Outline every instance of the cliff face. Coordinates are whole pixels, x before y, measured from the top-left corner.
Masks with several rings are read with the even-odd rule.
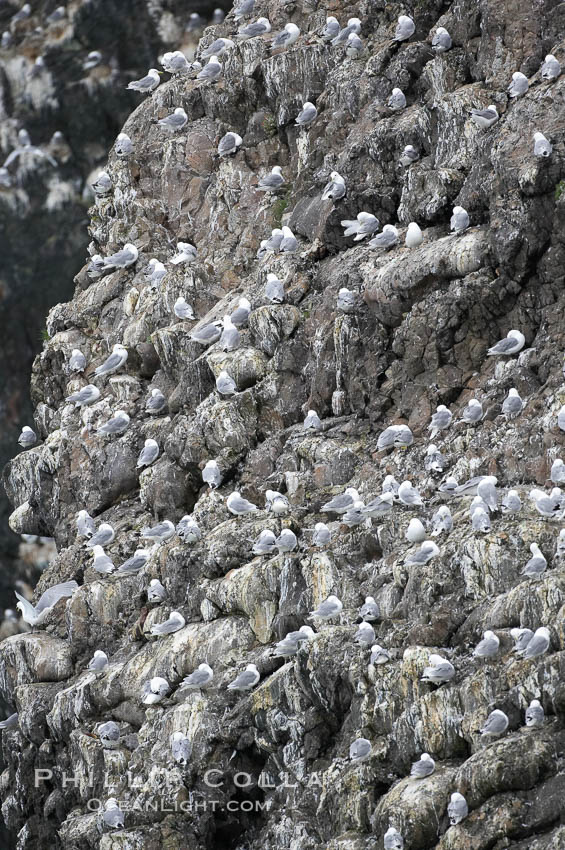
[[[276,32],[291,18],[303,33],[292,49],[273,54],[261,37],[239,44],[223,55],[223,76],[215,85],[180,77],[165,81],[125,121],[135,151],[126,158],[110,152],[111,196],[98,199],[90,217],[91,253],[107,256],[131,242],[140,250],[137,263],[94,280],[82,269],[73,299],[50,310],[47,341],[33,368],[32,393],[41,445],[17,456],[4,471],[14,531],[54,536],[59,553],[37,589],[75,578],[81,587],[51,613],[44,628],[0,643],[0,690],[19,712],[19,730],[4,732],[3,814],[22,848],[260,848],[362,850],[379,847],[392,824],[410,850],[555,850],[565,845],[560,815],[564,790],[564,573],[555,551],[560,524],[542,519],[527,495],[532,487],[543,488],[564,441],[556,416],[565,399],[562,371],[565,245],[563,116],[565,77],[545,83],[537,70],[547,52],[563,58],[564,4],[519,0],[445,3],[428,0],[414,4],[415,35],[402,45],[392,40],[400,3],[260,4]],[[154,550],[139,574],[101,577],[76,533],[75,515],[84,508],[117,531],[106,552],[118,566],[140,546],[141,527],[191,514],[201,528],[202,538],[190,545],[176,535]],[[332,495],[354,486],[365,503],[378,494],[386,474],[413,481],[425,501],[417,511],[397,505],[384,518],[351,528],[319,511]],[[496,475],[501,493],[513,487],[523,496],[519,514],[494,513],[488,534],[472,530],[468,497],[451,497],[437,488],[445,476]],[[403,230],[415,220],[425,233],[422,246],[382,252],[344,238],[340,222],[364,210]],[[428,522],[442,502],[451,508],[454,530],[437,538],[441,553],[426,565],[406,565],[406,527],[413,516]],[[242,295],[253,305],[237,351],[205,348],[190,338],[191,331],[231,312]],[[309,612],[332,593],[343,602],[343,611],[285,663],[273,655],[273,643],[306,622]],[[364,52],[355,60],[314,36],[327,15],[361,18]],[[392,654],[380,667],[353,641],[358,608],[369,594],[381,607],[374,640]],[[550,651],[531,661],[512,655],[512,627],[550,627]],[[454,424],[433,439],[446,459],[443,475],[425,469],[430,415],[440,403],[454,411]],[[255,558],[250,550],[261,529],[293,528],[299,547],[290,553]],[[301,241],[297,253],[256,257],[259,242],[287,223]],[[113,796],[125,807],[125,828],[109,832],[88,802]],[[431,652],[451,659],[456,677],[439,688],[420,681]],[[416,439],[407,449],[378,450],[377,437],[388,424],[408,423]],[[486,350],[515,327],[527,338],[519,357],[487,358]],[[257,665],[262,680],[249,695],[235,695],[225,687],[249,662]],[[116,342],[128,347],[127,365],[110,378],[93,375]],[[493,708],[507,713],[510,729],[490,744],[477,733]],[[189,693],[179,683],[204,661],[215,670],[210,689]],[[288,183],[276,197],[257,192],[257,179],[278,163]],[[156,675],[167,680],[171,693],[155,707],[142,705],[142,686]],[[539,582],[520,575],[535,541],[550,563]],[[100,387],[100,400],[80,412],[64,398],[87,382]],[[119,408],[131,417],[125,436],[105,438],[95,432]],[[262,508],[256,515],[233,517],[225,499],[235,489]],[[450,828],[445,808],[454,790],[465,795],[471,814]],[[291,511],[281,519],[263,510],[267,488],[287,494]],[[499,654],[485,663],[472,653],[487,628],[500,638]],[[486,131],[469,121],[468,109],[496,104],[500,119]],[[150,627],[180,610],[187,625],[173,635],[154,639]],[[172,137],[155,123],[177,107],[186,109],[189,124]],[[320,197],[333,170],[345,177],[347,196],[334,204]],[[455,421],[470,398],[480,398],[486,417],[475,427]],[[422,751],[433,755],[437,770],[425,780],[405,778]],[[285,304],[268,304],[263,291],[268,272],[285,282]],[[191,739],[191,756],[183,767],[172,756],[170,736],[177,731]],[[509,422],[500,409],[512,386],[526,402],[521,416]],[[156,439],[161,455],[148,469],[136,470],[136,459],[147,438]],[[244,139],[235,157],[217,158],[217,142],[229,130]],[[537,697],[546,711],[544,726],[526,730],[523,711]],[[462,235],[448,234],[453,205],[467,209],[472,226]],[[202,467],[216,458],[224,481],[214,492],[202,485]],[[110,719],[121,726],[118,747],[104,749],[98,725]],[[518,69],[531,80],[528,93],[511,102],[505,90]],[[192,265],[169,264],[178,240],[198,246]],[[349,745],[360,736],[371,741],[371,757],[358,765],[349,760]],[[66,366],[72,348],[83,350],[88,363],[84,376],[70,378]],[[454,48],[437,56],[429,34],[441,25],[451,33]],[[333,540],[322,550],[310,545],[315,522],[329,521]],[[234,378],[239,392],[226,400],[213,387],[222,368]],[[148,416],[144,403],[154,387],[168,399],[164,414]],[[111,663],[102,675],[84,671],[95,649],[104,649]],[[307,100],[315,102],[319,115],[307,130],[293,121]],[[233,15],[206,31],[203,44],[236,31]],[[166,264],[167,275],[154,287],[144,272],[152,256]],[[194,307],[195,322],[176,320],[172,306],[181,295]],[[154,577],[167,589],[161,605],[148,604],[146,588]],[[548,160],[532,155],[536,130],[553,142]],[[305,433],[301,422],[310,407],[324,420],[321,432]],[[407,108],[393,113],[385,105],[394,86],[406,93]],[[350,313],[335,309],[342,286],[357,294]],[[421,155],[409,168],[398,165],[406,144]],[[37,767],[50,777],[33,787]]]

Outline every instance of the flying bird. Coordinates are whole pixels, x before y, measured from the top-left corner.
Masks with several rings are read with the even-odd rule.
[[[40,598],[35,606],[16,591],[14,591],[18,601],[16,606],[21,613],[24,621],[32,626],[37,626],[43,624],[51,611],[61,599],[71,597],[79,587],[76,581],[70,580],[53,586],[44,591]]]

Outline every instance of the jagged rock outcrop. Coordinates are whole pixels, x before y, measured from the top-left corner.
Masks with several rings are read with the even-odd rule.
[[[562,114],[565,78],[544,82],[537,71],[546,52],[565,58],[563,7],[555,3],[508,3],[427,0],[414,7],[415,35],[405,44],[392,41],[401,3],[331,7],[342,24],[355,13],[362,21],[363,54],[355,60],[316,37],[327,11],[307,4],[260,4],[276,31],[290,18],[303,32],[293,48],[271,55],[268,38],[245,41],[224,53],[222,78],[214,85],[177,76],[166,81],[130,115],[123,128],[135,146],[129,157],[109,153],[114,192],[90,210],[91,254],[109,255],[131,242],[140,252],[136,263],[93,280],[83,268],[72,300],[54,307],[47,320],[48,340],[35,363],[31,385],[41,443],[11,461],[4,478],[16,531],[54,536],[59,551],[37,590],[75,578],[80,589],[52,612],[42,632],[54,657],[46,667],[29,655],[38,635],[13,636],[0,645],[0,688],[22,717],[19,729],[2,733],[7,767],[2,777],[4,817],[23,848],[283,848],[379,849],[390,825],[402,832],[406,850],[555,850],[563,845],[565,580],[556,548],[560,523],[540,517],[527,493],[544,485],[565,441],[556,416],[565,399],[562,331],[565,205]],[[140,530],[154,521],[193,515],[203,536],[191,545],[176,535],[155,549],[138,574],[100,576],[75,529],[76,512],[84,508],[116,530],[107,552],[117,567],[141,545]],[[386,474],[412,481],[425,499],[422,509],[404,507],[352,528],[320,511],[331,496],[355,486],[365,504],[379,493]],[[495,512],[488,533],[472,530],[468,496],[453,497],[438,488],[446,474],[463,481],[478,474],[497,476],[499,490],[518,489],[523,503],[519,514]],[[344,237],[340,222],[364,210],[404,231],[415,220],[424,233],[422,246],[381,252]],[[417,516],[427,523],[443,502],[451,508],[454,530],[437,538],[441,553],[425,565],[406,565],[408,520]],[[238,350],[226,352],[194,342],[191,332],[231,312],[243,295],[253,307]],[[307,622],[309,612],[332,593],[343,602],[343,611],[285,662],[274,655],[273,643]],[[370,664],[370,650],[353,643],[358,608],[369,594],[380,606],[375,639],[392,654],[387,664]],[[451,407],[455,421],[433,439],[447,460],[442,474],[425,468],[430,415],[440,403]],[[550,650],[531,661],[514,655],[511,628],[550,628]],[[253,557],[252,542],[265,527],[277,533],[291,527],[300,542],[293,552]],[[256,256],[260,242],[281,224],[289,224],[301,242],[296,253]],[[123,830],[105,831],[88,802],[115,796],[127,808]],[[415,437],[409,448],[378,450],[377,438],[387,425],[407,422]],[[525,349],[513,358],[487,358],[487,349],[514,327],[526,335]],[[451,659],[456,676],[439,687],[420,680],[432,652]],[[250,694],[236,695],[225,687],[248,664],[256,664],[262,679]],[[116,342],[128,347],[127,364],[110,378],[93,375]],[[537,582],[521,575],[532,541],[539,544],[550,565]],[[509,729],[491,743],[477,733],[493,708],[506,712]],[[288,183],[276,198],[257,191],[257,180],[278,163]],[[180,682],[204,661],[215,670],[211,687],[189,693]],[[142,704],[142,688],[152,676],[167,679],[171,692],[157,705]],[[347,195],[341,202],[321,202],[322,189],[334,169],[346,179]],[[131,417],[124,436],[103,437],[95,432],[119,408]],[[101,389],[100,399],[80,411],[64,399],[89,382]],[[262,510],[237,518],[227,511],[226,497],[236,489]],[[468,110],[493,103],[501,118],[487,131],[469,121]],[[150,629],[176,609],[187,622],[176,634],[155,639]],[[180,106],[191,119],[180,133],[168,136],[156,122]],[[445,809],[454,790],[467,798],[469,817],[451,827]],[[487,628],[501,640],[496,658],[476,659],[472,651]],[[285,493],[291,509],[283,518],[263,511],[267,488]],[[269,271],[285,283],[285,304],[268,305],[263,288]],[[437,770],[426,779],[409,779],[410,766],[424,751],[433,755]],[[528,94],[512,102],[505,92],[516,69],[531,78]],[[477,426],[457,421],[466,402],[479,397],[486,415]],[[177,731],[191,739],[187,765],[174,761],[169,737]],[[472,224],[464,234],[449,234],[449,220],[455,204],[467,209]],[[216,458],[224,480],[218,491],[202,486],[202,467]],[[332,542],[321,550],[311,545],[310,531],[320,519],[330,522]],[[524,712],[533,698],[541,701],[546,717],[542,728],[525,728]],[[238,132],[244,143],[231,159],[215,155],[226,131]],[[121,727],[117,748],[103,749],[97,729],[110,719]],[[135,461],[148,437],[158,441],[160,457],[140,472]],[[520,416],[510,421],[501,405],[513,386],[526,403]],[[453,37],[453,49],[434,55],[430,34],[441,24]],[[75,346],[88,358],[84,375],[70,378],[64,366]],[[169,264],[178,240],[197,246],[192,265]],[[305,100],[315,101],[319,116],[307,130],[293,123]],[[201,44],[235,33],[233,14],[206,31]],[[153,387],[163,391],[168,407],[156,417],[145,412],[146,398]],[[227,399],[215,391],[215,379],[224,368],[235,380],[238,393]],[[348,747],[360,736],[372,742],[368,760],[352,763]],[[533,155],[533,132],[542,131],[554,146],[548,160]],[[111,663],[101,675],[85,670],[95,648],[105,650]],[[343,286],[357,294],[353,312],[338,312],[335,299]],[[396,84],[407,96],[406,109],[392,114],[385,102]],[[177,320],[172,308],[180,295],[194,307],[195,321]],[[164,280],[152,286],[145,269],[153,257],[167,265]],[[157,577],[167,592],[161,604],[149,604],[146,588]],[[311,407],[320,413],[322,430],[305,433],[302,418]],[[398,163],[408,143],[421,155],[408,169]],[[35,768],[52,772],[33,788]]]

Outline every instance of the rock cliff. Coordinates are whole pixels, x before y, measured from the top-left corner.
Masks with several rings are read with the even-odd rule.
[[[565,6],[551,0],[465,0],[343,4],[258,2],[254,17],[267,16],[275,33],[292,20],[302,33],[289,50],[270,51],[270,35],[239,42],[220,57],[224,71],[217,83],[170,75],[131,114],[122,128],[134,145],[130,155],[109,154],[113,190],[90,210],[90,253],[108,257],[130,242],[140,252],[135,263],[95,278],[86,266],[77,276],[74,298],[49,312],[46,341],[32,371],[32,395],[40,443],[11,461],[4,475],[15,532],[54,536],[59,552],[37,589],[75,579],[80,588],[33,633],[12,636],[0,644],[0,691],[19,714],[19,728],[3,731],[2,812],[20,848],[191,848],[371,850],[382,847],[389,828],[399,830],[407,850],[556,850],[565,846],[561,817],[565,780],[565,574],[557,550],[560,522],[540,515],[528,493],[548,489],[552,463],[565,449],[557,412],[565,402],[562,331],[565,203],[563,118],[565,75],[547,82],[538,71],[546,53],[565,60]],[[146,565],[134,575],[96,573],[74,520],[82,508],[116,531],[106,550],[116,567],[143,547],[141,528],[191,514],[203,534],[191,544],[176,534],[152,549]],[[380,493],[386,475],[412,482],[424,499],[422,508],[395,504],[390,512],[352,527],[320,509],[334,496],[353,486],[365,504]],[[472,494],[454,495],[439,487],[448,475],[462,482],[478,475],[494,475],[501,495],[516,489],[523,503],[518,513],[494,511],[487,532],[474,529],[468,512]],[[428,524],[441,504],[450,507],[454,529],[434,538],[441,552],[427,563],[405,563],[415,547],[404,536],[411,518]],[[253,308],[235,351],[197,343],[190,334],[233,311],[242,296]],[[386,252],[344,236],[341,222],[363,211],[398,229],[401,242]],[[391,654],[387,664],[370,663],[371,649],[355,643],[359,608],[367,595],[377,600],[376,641]],[[318,35],[330,13],[343,25],[354,15],[361,20],[362,53],[353,58]],[[515,655],[511,629],[549,627],[549,650],[532,660]],[[254,557],[252,543],[265,527],[277,534],[286,526],[299,538],[295,550]],[[444,459],[439,471],[426,463],[431,415],[443,403],[454,413],[452,424],[433,438]],[[273,644],[309,621],[317,633],[289,659],[276,657]],[[283,224],[300,240],[295,253],[257,253],[261,242]],[[451,660],[456,675],[440,686],[421,681],[431,653]],[[123,829],[106,827],[90,802],[115,797],[125,811]],[[488,357],[486,351],[513,328],[525,334],[525,346],[513,357]],[[408,447],[378,448],[385,427],[407,423],[415,438]],[[107,377],[93,374],[118,342],[129,351],[124,367]],[[211,687],[189,692],[180,682],[204,662],[215,671]],[[261,681],[247,694],[226,687],[248,664],[256,664]],[[491,740],[477,732],[495,708],[508,716],[508,730]],[[521,574],[536,542],[550,564],[538,581]],[[170,692],[153,706],[142,703],[143,686],[155,676],[167,680]],[[131,417],[125,434],[105,437],[95,433],[119,408]],[[200,48],[237,32],[233,13],[204,33]],[[344,609],[326,623],[307,616],[331,594],[340,598]],[[287,182],[275,195],[258,191],[257,182],[278,164]],[[101,390],[99,400],[79,410],[65,398],[89,383]],[[464,794],[470,814],[452,827],[446,809],[452,792]],[[346,196],[335,202],[320,198],[333,170],[345,178]],[[151,629],[179,610],[187,624],[173,634],[155,638]],[[494,658],[478,658],[472,653],[487,629],[501,642]],[[425,751],[435,759],[435,772],[423,779],[409,778],[410,767]],[[471,122],[469,112],[494,104],[500,118],[486,130]],[[284,282],[284,304],[271,304],[263,294],[269,272]],[[280,516],[264,509],[267,488],[286,495],[290,510]],[[190,120],[172,135],[156,122],[181,106]],[[235,517],[225,504],[234,490],[261,508]],[[159,458],[141,471],[135,464],[147,438],[159,444]],[[394,41],[397,17],[409,11],[416,29],[408,41]],[[544,725],[526,728],[523,714],[534,698],[545,708]],[[186,765],[174,759],[170,737],[178,731],[191,742]],[[218,142],[229,130],[243,139],[234,156],[218,157]],[[501,410],[510,388],[516,388],[526,406],[515,419]],[[170,264],[178,241],[197,246],[194,263]],[[233,377],[238,392],[227,399],[215,390],[215,380],[223,369]],[[462,234],[449,232],[455,205],[466,208],[471,226]],[[480,399],[485,417],[474,425],[460,420],[470,398]],[[215,458],[223,483],[211,490],[202,482],[202,468]],[[100,725],[111,720],[119,725],[119,741],[110,749],[101,742]],[[518,70],[530,80],[527,93],[512,100],[506,89]],[[452,49],[437,54],[430,44],[439,25],[452,35]],[[315,102],[318,117],[305,129],[294,123],[305,101]],[[86,355],[85,375],[70,375],[66,364],[75,347]],[[331,543],[315,548],[310,531],[322,520],[330,526]],[[534,132],[542,132],[554,147],[550,158],[534,157]],[[163,392],[167,407],[155,417],[145,410],[152,389]],[[422,245],[405,247],[403,234],[412,221],[424,232]],[[86,669],[95,649],[105,651],[110,663],[101,674]],[[180,295],[194,308],[195,320],[177,320],[173,308]],[[350,745],[361,737],[371,742],[365,761],[350,759]],[[165,264],[166,276],[153,284],[145,271],[151,257]],[[403,90],[408,105],[398,112],[386,107],[393,86]],[[147,600],[150,580],[161,581],[166,595],[158,605]],[[302,421],[310,408],[319,412],[322,429],[306,432]],[[342,287],[355,296],[346,313],[335,306]],[[399,164],[407,144],[419,155],[410,166]]]

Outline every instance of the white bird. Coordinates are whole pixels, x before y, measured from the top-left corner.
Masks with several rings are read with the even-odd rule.
[[[399,161],[402,166],[408,167],[415,162],[419,160],[420,156],[418,152],[413,145],[406,145],[404,148]]]
[[[503,499],[501,507],[503,513],[517,513],[521,510],[522,504],[518,491],[514,490],[509,490]]]
[[[283,282],[273,273],[268,273],[264,292],[266,297],[271,303],[280,304],[284,302],[285,295]]]
[[[439,486],[438,491],[450,494],[454,494],[459,486],[456,478],[452,476],[448,476]]]
[[[448,51],[452,46],[452,40],[450,34],[445,28],[441,26],[437,28],[432,40],[432,49],[439,54]]]
[[[192,330],[190,334],[190,339],[195,341],[202,345],[207,346],[219,340],[221,333],[222,322],[214,322],[199,328],[201,329]]]
[[[451,794],[450,801],[447,808],[447,813],[450,820],[450,825],[454,826],[458,824],[468,816],[468,805],[463,795],[457,792]]]
[[[166,597],[166,590],[162,583],[157,579],[152,579],[147,590],[147,598],[149,603],[161,603]]]
[[[238,348],[240,344],[240,333],[228,314],[223,317],[223,327],[219,342],[220,348],[224,351],[232,351]]]
[[[322,425],[320,418],[315,410],[309,410],[303,424],[304,430],[309,431],[318,431],[321,429]]]
[[[496,634],[490,630],[486,630],[483,635],[483,639],[478,643],[473,652],[473,656],[481,658],[491,658],[497,655],[500,645],[500,641]]]
[[[319,522],[315,524],[312,540],[312,545],[316,547],[322,547],[328,545],[331,541],[331,532],[328,526],[325,523]]]
[[[380,248],[389,250],[399,243],[399,234],[397,228],[390,224],[386,224],[383,228],[382,232],[373,237],[368,244],[370,248]]]
[[[255,664],[248,664],[245,670],[237,676],[235,680],[228,685],[228,690],[243,691],[249,691],[253,689],[260,680],[260,674]]]
[[[511,98],[516,98],[523,95],[528,91],[529,85],[528,79],[522,72],[514,72],[512,75],[512,81],[506,90]]]
[[[536,509],[541,516],[548,518],[557,517],[561,510],[561,504],[560,493],[553,493],[549,495],[538,489],[534,489],[530,491],[529,496],[533,502]],[[559,488],[554,488],[554,490],[559,490]]]
[[[432,472],[442,473],[445,467],[446,459],[437,448],[436,444],[430,444],[427,449],[425,458],[424,459],[424,465],[426,470]]]
[[[411,222],[408,226],[405,238],[405,243],[408,248],[412,248],[417,247],[422,244],[423,240],[423,235],[421,230],[417,223]]]
[[[187,735],[179,731],[171,733],[170,737],[171,753],[175,762],[184,766],[187,764],[192,753],[192,743]]]
[[[399,41],[403,41],[409,39],[415,31],[415,24],[412,18],[406,15],[402,15],[398,17],[394,40]]]
[[[145,411],[151,415],[155,415],[163,411],[166,406],[166,399],[162,392],[157,388],[153,388],[149,396],[146,401],[145,407]]]
[[[134,146],[129,136],[125,133],[121,132],[117,137],[114,147],[116,154],[123,157],[128,155],[134,151]]]
[[[435,769],[435,763],[429,754],[423,753],[418,761],[412,764],[410,775],[414,778],[419,779],[424,778],[432,774]]]
[[[192,544],[197,542],[201,539],[202,535],[201,531],[196,521],[190,515],[185,515],[179,522],[176,527],[176,534],[186,543]]]
[[[253,554],[256,555],[272,554],[275,548],[276,536],[270,529],[263,529],[260,533],[258,538],[255,541],[252,550]]]
[[[356,298],[355,293],[344,287],[341,287],[338,293],[337,301],[336,305],[337,309],[347,314],[355,313],[356,307]]]
[[[360,608],[358,613],[362,620],[368,622],[373,622],[380,618],[380,609],[373,596],[366,596],[363,604]]]
[[[92,186],[96,195],[105,195],[112,191],[113,185],[112,179],[106,171],[101,171],[98,175]]]
[[[174,265],[185,264],[191,264],[195,259],[197,254],[197,250],[195,246],[189,243],[182,242],[178,242],[176,247],[177,253],[171,258],[170,263]]]
[[[404,850],[404,839],[400,832],[391,826],[384,835],[384,850]]]
[[[171,132],[177,132],[185,127],[188,121],[188,116],[185,110],[181,107],[176,107],[173,112],[158,121],[158,125]]]
[[[379,450],[392,447],[405,449],[413,443],[413,435],[409,427],[405,425],[391,425],[382,432],[378,438],[377,447]]]
[[[391,656],[390,652],[386,649],[377,644],[376,644],[371,647],[370,663],[376,666],[379,666],[387,663],[391,660]]]
[[[339,30],[338,34],[333,38],[331,42],[334,46],[346,44],[351,33],[359,34],[361,27],[361,21],[357,18],[350,18],[348,21],[347,26]]]
[[[145,77],[128,83],[127,88],[138,92],[146,94],[150,93],[156,89],[160,83],[160,78],[161,76],[159,71],[155,69],[150,69]]]
[[[420,494],[413,486],[409,480],[405,480],[400,485],[398,491],[398,500],[403,504],[410,507],[418,506],[422,506],[423,504]]]
[[[432,536],[438,536],[443,533],[449,533],[453,527],[453,522],[450,510],[446,505],[441,505],[432,517]]]
[[[259,507],[242,497],[238,491],[234,491],[227,497],[226,505],[229,511],[236,516],[240,516],[257,511]]]
[[[450,426],[453,417],[452,414],[445,405],[439,405],[436,409],[436,413],[432,414],[431,422],[427,429],[430,430],[430,438],[434,439],[439,432],[446,429]]]
[[[362,646],[368,647],[372,645],[375,639],[375,633],[374,629],[369,622],[363,621],[359,625],[357,630],[353,638],[355,642]]]
[[[543,725],[545,715],[544,710],[539,700],[535,699],[530,702],[530,704],[525,713],[525,723],[527,727],[532,728],[539,727]]]
[[[158,636],[171,634],[183,628],[186,624],[183,616],[178,611],[172,611],[167,620],[159,624],[154,624],[151,628],[151,634]]]
[[[294,631],[287,634],[284,639],[276,643],[274,653],[274,657],[289,657],[297,654],[300,645],[315,636],[315,633],[311,627],[307,626],[302,626],[298,631]]]
[[[142,691],[142,702],[146,705],[154,705],[160,703],[170,692],[169,682],[161,677],[155,677],[144,683]]]
[[[398,111],[404,109],[406,106],[406,98],[404,94],[400,88],[394,87],[392,92],[387,101],[387,106],[394,111]]]
[[[291,229],[287,226],[283,226],[282,229],[283,237],[280,243],[279,249],[280,253],[292,253],[297,250],[298,246],[298,242],[293,233]]]
[[[507,716],[503,711],[496,709],[490,713],[484,725],[480,731],[481,736],[497,736],[503,734],[507,729],[509,724],[509,720]]]
[[[455,669],[450,661],[437,654],[431,654],[429,657],[429,666],[425,668],[422,677],[422,681],[430,682],[434,684],[440,685],[449,681],[455,676]]]
[[[327,17],[324,26],[320,33],[320,37],[321,37],[323,41],[330,41],[338,35],[340,31],[340,26],[338,21],[334,16]]]
[[[95,371],[95,376],[97,377],[114,373],[120,369],[128,359],[128,351],[122,344],[115,344],[111,353],[104,363],[97,367]]]
[[[279,553],[285,553],[293,551],[297,545],[297,540],[296,536],[292,530],[288,528],[284,528],[276,539],[275,544],[275,548],[277,548]]]
[[[541,578],[547,567],[547,560],[535,542],[530,545],[530,551],[532,555],[522,571],[522,575],[525,575],[531,578]]]
[[[281,515],[286,514],[289,510],[289,503],[288,498],[278,491],[267,490],[265,494],[266,501],[265,510],[270,511],[276,515]]]
[[[105,269],[127,268],[135,263],[138,258],[138,250],[136,246],[131,243],[126,243],[122,249],[115,253],[103,259],[103,264]]]
[[[181,51],[173,51],[164,53],[160,61],[160,63],[166,72],[173,75],[189,73],[192,67],[184,55]],[[201,66],[198,62],[199,69],[200,71]]]
[[[128,427],[130,422],[130,418],[128,414],[121,410],[117,410],[114,415],[103,425],[97,429],[97,434],[107,436],[123,434]]]
[[[150,540],[156,543],[161,543],[172,538],[175,533],[175,525],[169,520],[165,520],[151,527],[144,527],[140,533],[140,537],[145,540]]]
[[[237,387],[235,381],[231,377],[226,370],[222,370],[218,375],[216,379],[216,388],[219,394],[225,396],[229,397],[237,394]]]
[[[114,571],[115,567],[111,559],[106,555],[102,546],[97,544],[92,548],[93,560],[92,567],[98,572],[102,574],[110,574]]]
[[[499,355],[512,355],[521,351],[525,343],[525,337],[519,330],[511,330],[508,333],[506,338],[501,340],[492,347],[488,349],[487,354],[488,356]]]
[[[565,431],[565,405],[563,405],[558,412],[557,417],[557,422],[558,426],[561,430]]]
[[[102,522],[96,532],[85,544],[86,548],[93,548],[97,545],[103,547],[113,542],[115,535],[115,531],[111,524]]]
[[[201,58],[207,59],[214,55],[219,57],[225,53],[229,49],[234,48],[234,43],[232,40],[225,38],[217,38],[201,52],[200,57]]]
[[[422,543],[426,538],[426,530],[421,520],[414,518],[410,520],[410,522],[405,533],[405,536],[408,541],[412,543]]]
[[[477,495],[485,502],[488,507],[489,511],[494,512],[498,511],[498,496],[496,488],[497,480],[495,476],[484,476],[477,486]]]
[[[372,234],[381,227],[379,221],[374,215],[363,211],[357,214],[356,220],[342,220],[341,225],[344,229],[344,237],[354,235],[354,241],[359,241]]]
[[[508,395],[504,401],[502,407],[502,412],[508,420],[513,419],[520,415],[524,407],[524,403],[518,392],[515,388],[511,388]]]
[[[213,669],[206,663],[201,663],[195,671],[184,678],[181,684],[181,688],[188,688],[191,690],[201,690],[211,684],[214,676]]]
[[[314,121],[318,114],[316,106],[312,103],[307,101],[303,104],[300,112],[295,120],[295,124],[301,127],[307,127]]]
[[[524,649],[519,651],[519,654],[525,659],[537,658],[544,654],[548,649],[550,645],[550,635],[549,630],[545,627],[540,627],[535,632]]]
[[[241,146],[243,141],[242,137],[238,134],[230,131],[223,136],[218,145],[217,151],[219,156],[222,157],[231,156],[235,154]]]
[[[186,320],[195,320],[194,312],[192,307],[186,300],[183,296],[179,296],[175,302],[173,309],[175,316],[181,319]]]
[[[370,757],[372,748],[369,740],[364,738],[359,738],[351,743],[349,750],[349,756],[352,762],[359,763]]]
[[[77,530],[79,535],[87,538],[92,537],[96,530],[95,520],[89,515],[88,511],[83,509],[77,513],[76,522]]]
[[[79,587],[76,581],[70,580],[53,586],[44,591],[35,606],[14,590],[16,596],[19,600],[16,606],[21,613],[24,621],[32,626],[42,625],[45,620],[51,611],[61,599],[71,597]]]
[[[550,477],[551,481],[555,484],[558,485],[565,483],[565,464],[561,458],[556,458],[553,463],[551,468]]]
[[[392,511],[394,494],[391,492],[383,492],[382,494],[369,502],[363,509],[363,514],[367,517],[378,518]]]
[[[512,628],[510,633],[515,642],[512,652],[520,653],[526,648],[534,633],[530,628]]]
[[[546,158],[550,156],[553,149],[551,144],[547,138],[540,132],[536,132],[534,135],[534,156],[542,158]]]
[[[110,828],[121,829],[124,825],[124,814],[119,807],[118,802],[115,798],[110,798],[106,801],[104,810],[102,814],[102,821],[104,825]]]
[[[558,78],[561,72],[561,66],[558,60],[551,54],[547,54],[540,68],[542,78],[547,81],[552,81]]]
[[[467,424],[476,424],[482,420],[484,413],[482,403],[474,398],[469,400],[468,404],[466,405],[461,414],[461,421]]]
[[[363,43],[361,39],[357,34],[353,32],[349,34],[345,47],[346,47],[346,55],[348,58],[355,59],[359,56],[363,49]]]
[[[37,436],[31,427],[27,426],[23,426],[22,430],[18,438],[19,445],[23,448],[29,448],[35,445],[37,441]]]
[[[399,484],[393,475],[389,474],[385,478],[381,488],[383,494],[388,493],[392,493],[394,497],[398,494]]]
[[[346,193],[346,186],[344,178],[336,171],[332,171],[330,175],[330,180],[323,189],[322,200],[331,200],[335,201],[344,197]]]
[[[96,649],[92,658],[87,665],[87,669],[94,672],[101,672],[107,668],[108,664],[108,658],[105,652]]]
[[[320,509],[321,512],[330,513],[335,513],[339,515],[344,514],[354,506],[355,502],[359,501],[359,495],[356,489],[351,487],[345,489],[344,493],[334,496],[330,501],[322,505]]]
[[[258,182],[257,188],[259,191],[274,192],[281,188],[285,184],[285,180],[282,174],[282,167],[276,164],[272,169],[270,174],[262,178]]]
[[[214,489],[220,486],[222,479],[222,475],[219,467],[217,461],[213,460],[209,460],[203,469],[202,476],[204,483],[207,483],[210,489]]]
[[[0,722],[0,730],[7,730],[14,729],[18,726],[19,720],[19,714],[16,712],[7,717],[6,719]]]
[[[271,31],[271,25],[268,19],[264,17],[259,17],[257,21],[241,28],[239,30],[236,37],[241,40],[252,38],[262,35]]]
[[[120,727],[115,721],[109,721],[101,724],[97,728],[97,735],[104,749],[114,749],[119,746],[120,734]]]
[[[150,556],[150,552],[145,549],[137,549],[132,557],[131,557],[121,564],[117,572],[122,575],[126,574],[128,575],[137,573],[147,562]]]
[[[144,447],[139,455],[136,466],[137,468],[148,467],[159,457],[159,448],[158,443],[153,439],[149,438],[145,440]]]
[[[472,526],[473,530],[488,533],[491,528],[491,522],[489,514],[483,509],[480,507],[472,513],[471,518]]]
[[[77,349],[73,349],[70,356],[68,366],[70,372],[83,372],[86,367],[86,357],[81,351]]]
[[[296,42],[300,35],[300,30],[294,23],[290,22],[285,25],[283,30],[274,36],[271,46],[271,50],[275,50],[281,48],[287,48]]]
[[[336,595],[330,595],[327,599],[318,606],[315,610],[310,612],[310,619],[316,617],[323,620],[328,620],[338,615],[343,609],[343,605]]]
[[[208,62],[197,75],[196,79],[204,81],[214,82],[218,80],[222,73],[222,65],[217,56],[214,55],[210,57]]]
[[[469,226],[470,221],[468,214],[464,208],[460,206],[455,206],[450,220],[450,230],[456,234],[464,232]]]
[[[474,109],[470,110],[471,120],[482,129],[487,129],[493,125],[497,121],[499,117],[497,109],[495,105],[491,104],[485,109]]]
[[[419,550],[407,556],[403,562],[407,565],[411,565],[422,566],[426,564],[440,553],[439,547],[435,543],[434,541],[429,540],[422,543]]]

